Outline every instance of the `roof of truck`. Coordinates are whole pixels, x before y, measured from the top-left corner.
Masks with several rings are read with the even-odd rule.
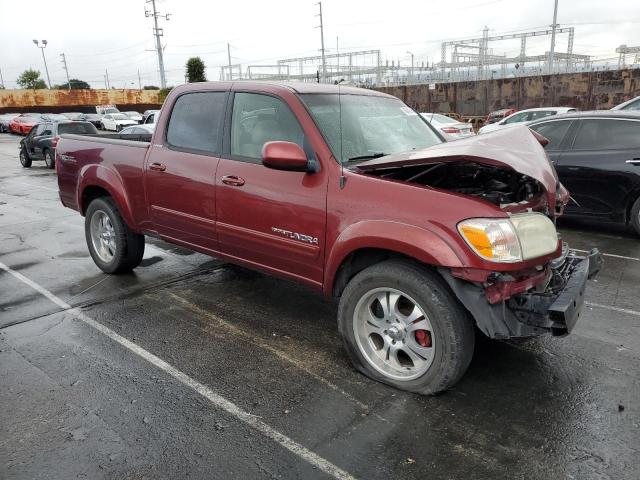
[[[234,80],[232,85],[230,82],[203,82],[184,84],[176,87],[182,91],[205,89],[210,86],[213,89],[220,89],[224,86],[228,87],[242,85],[248,88],[273,87],[286,89],[293,92],[303,94],[335,94],[339,93],[344,94],[378,96],[392,98],[397,98],[390,95],[374,90],[342,84],[338,85],[328,84],[278,81]]]

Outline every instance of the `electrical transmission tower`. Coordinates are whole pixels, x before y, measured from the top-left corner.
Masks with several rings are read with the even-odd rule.
[[[62,53],[61,55],[60,53],[61,59],[63,66],[64,71],[65,69],[67,81],[68,86],[68,90],[71,90],[71,85],[70,80],[67,63],[66,61],[66,57],[64,53]]]
[[[321,81],[324,82],[326,81],[326,73],[327,75],[326,67],[326,63],[324,41],[323,21],[322,8],[322,2],[318,2],[317,4],[319,7],[319,15],[318,13],[320,24],[315,28],[320,28],[321,40],[321,56],[322,64]]]
[[[166,77],[163,56],[163,51],[160,38],[163,36],[163,29],[158,27],[158,17],[163,17],[167,22],[170,18],[170,14],[162,14],[156,10],[156,0],[146,0],[146,3],[152,3],[152,10],[150,11],[145,8],[145,17],[153,17],[154,25],[153,32],[156,42],[156,52],[157,52],[160,77],[161,88],[166,88]]]

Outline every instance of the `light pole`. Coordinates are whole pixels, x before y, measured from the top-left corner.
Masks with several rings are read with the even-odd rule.
[[[46,59],[44,52],[44,50],[47,46],[48,43],[47,40],[42,40],[42,46],[40,46],[40,44],[38,40],[34,39],[33,42],[37,47],[41,49],[47,77],[47,81],[49,89],[51,88],[51,84],[47,66]]]
[[[411,52],[409,51],[405,52],[411,56],[411,76],[410,78],[412,84],[414,81],[414,54]]]

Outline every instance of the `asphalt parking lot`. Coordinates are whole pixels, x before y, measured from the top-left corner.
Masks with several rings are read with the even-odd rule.
[[[154,240],[148,240],[144,262],[132,275],[108,276],[99,271],[88,255],[81,216],[59,204],[55,173],[40,162],[25,170],[18,163],[18,137],[0,133],[0,267],[0,314],[0,478],[251,478],[614,479],[640,479],[640,296],[640,239],[624,229],[563,221],[560,231],[573,248],[587,250],[595,246],[607,255],[604,270],[588,288],[588,306],[571,336],[545,339],[522,345],[480,340],[469,372],[454,389],[437,397],[423,397],[394,390],[369,380],[352,369],[342,347],[335,323],[336,304],[301,286],[248,271]]]

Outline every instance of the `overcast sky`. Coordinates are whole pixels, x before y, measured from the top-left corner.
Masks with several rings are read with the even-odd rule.
[[[160,85],[152,31],[152,20],[144,16],[145,0],[63,0],[56,2],[37,0],[24,1],[0,0],[0,68],[7,88],[15,88],[17,76],[26,68],[39,69],[45,79],[42,56],[31,39],[47,39],[49,43],[45,51],[52,83],[64,83],[66,79],[59,54],[65,52],[71,77],[87,81],[97,88],[104,87],[104,71],[108,68],[111,85],[118,88],[138,86],[138,69],[144,85]],[[410,64],[409,50],[414,53],[416,62],[439,60],[441,41],[481,36],[483,27],[487,24],[492,34],[544,28],[552,23],[553,0],[457,0],[453,1],[415,0],[387,1],[324,0],[325,47],[330,54],[336,51],[336,36],[340,51],[381,48],[382,58]],[[160,12],[172,14],[170,20],[161,22],[165,33],[163,40],[168,85],[184,82],[184,64],[190,56],[198,55],[206,62],[208,80],[219,80],[219,66],[227,63],[226,42],[231,44],[232,63],[246,65],[275,63],[277,59],[320,54],[320,35],[315,0],[256,0],[252,1],[160,0],[156,3]],[[619,44],[640,45],[640,0],[559,0],[558,24],[575,27],[574,52],[609,58],[611,64],[617,63],[615,49]],[[519,50],[519,40],[490,44],[495,54],[516,54]],[[547,40],[529,41],[528,54],[543,54],[549,47]],[[557,51],[566,51],[566,34],[558,38]]]

